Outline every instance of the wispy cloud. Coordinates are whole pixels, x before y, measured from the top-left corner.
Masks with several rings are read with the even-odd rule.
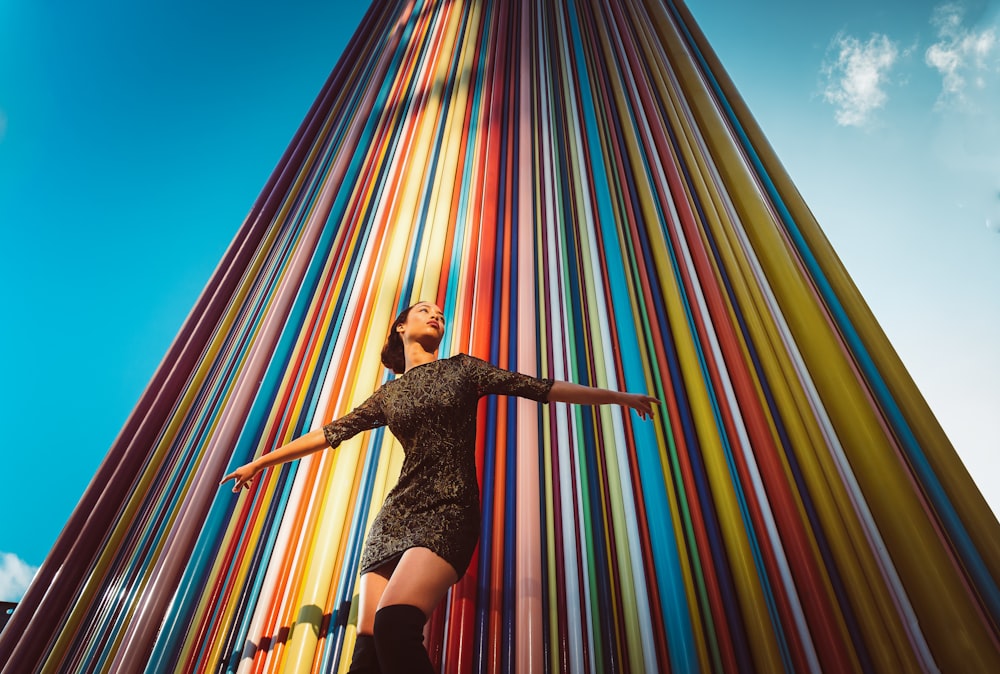
[[[20,559],[16,554],[0,552],[0,601],[20,601],[37,570]]]
[[[983,90],[987,85],[987,78],[997,73],[1000,48],[996,26],[990,26],[979,29],[966,27],[964,7],[956,3],[948,3],[935,9],[930,22],[937,30],[937,41],[925,51],[925,63],[939,72],[942,78],[942,89],[938,104],[943,105],[953,101],[964,102],[968,87]]]
[[[889,82],[889,74],[900,54],[899,46],[883,34],[873,34],[866,43],[845,34],[838,34],[831,44],[830,52],[834,52],[835,56],[823,65],[823,74],[826,79],[823,95],[825,100],[836,107],[835,117],[838,124],[845,126],[865,126],[870,122],[875,111],[884,106],[888,98],[886,87]]]
[[[6,133],[8,124],[8,120],[6,112],[0,107],[0,143],[4,140]]]

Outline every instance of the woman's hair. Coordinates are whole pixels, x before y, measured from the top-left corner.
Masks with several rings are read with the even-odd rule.
[[[386,341],[381,353],[381,362],[388,368],[398,375],[404,374],[405,369],[405,362],[404,347],[402,339],[396,328],[400,325],[405,324],[412,305],[402,311],[393,322],[390,327]]]

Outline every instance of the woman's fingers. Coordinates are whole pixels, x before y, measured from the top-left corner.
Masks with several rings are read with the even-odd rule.
[[[249,489],[256,472],[248,470],[246,466],[244,466],[229,474],[222,479],[219,484],[222,485],[231,479],[235,480],[232,491],[237,494],[241,487]]]
[[[634,397],[635,402],[630,406],[637,411],[641,418],[645,420],[651,418],[653,413],[654,405],[660,403],[659,400],[651,396],[639,394],[635,394]]]

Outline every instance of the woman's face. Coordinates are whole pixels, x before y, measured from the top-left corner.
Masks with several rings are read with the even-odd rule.
[[[398,325],[396,329],[400,333],[404,343],[414,340],[436,344],[440,342],[443,336],[445,325],[445,320],[442,310],[436,304],[429,302],[419,302],[412,306],[404,323]]]

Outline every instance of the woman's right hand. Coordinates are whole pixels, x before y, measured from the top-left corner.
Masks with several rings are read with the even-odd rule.
[[[635,410],[643,420],[651,418],[655,405],[659,405],[660,401],[656,398],[645,394],[624,393],[620,404],[625,407]]]
[[[241,487],[249,488],[256,474],[267,468],[300,458],[329,446],[325,437],[324,429],[316,429],[284,445],[273,451],[258,457],[253,462],[243,465],[222,479],[220,486],[230,479],[235,479],[233,493],[238,492]]]
[[[232,490],[236,494],[241,487],[249,489],[252,484],[253,479],[261,469],[252,462],[242,466],[226,476],[220,482],[220,486],[231,479],[235,479],[235,483]]]

